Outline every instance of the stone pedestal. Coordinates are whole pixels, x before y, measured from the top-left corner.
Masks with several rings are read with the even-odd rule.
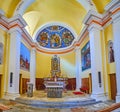
[[[27,95],[28,97],[32,97],[33,95],[33,84],[29,82],[27,84]]]

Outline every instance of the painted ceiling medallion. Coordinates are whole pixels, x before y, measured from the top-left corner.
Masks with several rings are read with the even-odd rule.
[[[50,26],[45,28],[41,31],[40,32],[37,37],[36,39],[40,46],[47,48],[55,49],[60,48],[64,48],[70,46],[75,38],[71,32],[71,31],[66,28],[62,26],[56,25],[52,25],[54,26]]]

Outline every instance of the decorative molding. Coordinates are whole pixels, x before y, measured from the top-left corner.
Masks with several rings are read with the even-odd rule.
[[[106,12],[103,15],[98,13],[94,10],[90,10],[87,14],[83,22],[85,25],[85,26],[82,30],[79,36],[73,31],[75,35],[75,37],[77,37],[73,43],[72,42],[72,46],[65,48],[67,49],[62,49],[58,51],[59,50],[51,50],[53,51],[46,49],[42,49],[37,45],[29,34],[24,27],[27,25],[25,21],[22,17],[21,15],[23,14],[25,9],[32,3],[35,1],[33,0],[21,0],[21,1],[16,9],[14,16],[14,17],[9,19],[4,16],[4,13],[1,9],[0,12],[0,28],[1,28],[6,31],[10,31],[8,30],[12,29],[11,32],[14,29],[16,29],[21,32],[22,30],[22,36],[25,41],[32,47],[30,48],[34,47],[39,51],[45,53],[51,54],[55,54],[60,53],[58,54],[67,53],[73,51],[76,46],[80,46],[80,45],[84,40],[87,36],[88,34],[88,30],[95,27],[102,29],[101,27],[105,28],[107,26],[112,23],[112,18],[114,22],[115,18],[117,21],[120,16],[120,0],[112,0],[105,8]],[[44,25],[42,27],[38,28],[38,29],[34,34],[33,38],[35,38],[36,35],[40,28],[42,28]],[[48,23],[45,25],[56,23],[54,22],[52,23]],[[70,29],[72,28],[67,25],[64,26],[68,26]],[[63,25],[64,25],[64,23],[60,23]],[[25,7],[22,9],[20,8]],[[85,1],[88,2],[87,0]],[[58,23],[57,21],[56,24]]]
[[[85,17],[83,21],[84,24],[89,25],[92,21],[93,20],[100,22],[99,23],[103,22],[100,20],[102,19],[102,15],[93,10],[90,10]]]
[[[98,24],[93,24],[95,23],[91,24],[88,28],[89,33],[92,29],[96,28],[100,30],[102,30],[104,28],[102,27]]]
[[[113,8],[116,4],[120,4],[120,0],[112,0],[105,8],[106,11],[112,10]]]
[[[25,11],[35,0],[21,0],[17,6],[15,10],[14,15],[19,15],[17,14],[23,15]]]
[[[19,24],[21,28],[23,28],[28,24],[26,22],[21,15],[15,15],[15,16],[9,19],[8,18],[9,27],[10,27],[16,24]]]
[[[112,20],[114,23],[120,21],[120,10],[119,12],[113,15],[112,16]]]

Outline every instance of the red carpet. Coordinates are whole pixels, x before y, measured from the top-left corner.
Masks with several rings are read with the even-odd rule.
[[[73,94],[78,95],[84,94],[84,93],[79,91],[75,91],[74,93],[73,91]]]

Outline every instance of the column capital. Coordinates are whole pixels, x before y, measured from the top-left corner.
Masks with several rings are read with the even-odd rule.
[[[98,24],[92,23],[94,24],[91,24],[88,28],[88,32],[93,31],[96,29],[101,30],[103,30],[102,26]]]
[[[33,47],[31,48],[31,52],[35,52],[36,54],[36,49],[37,48]]]
[[[79,48],[81,47],[76,46],[75,48],[75,52],[81,49]]]
[[[93,10],[90,10],[87,14],[83,22],[84,24],[88,26],[88,31],[89,31],[94,28],[96,28],[100,30],[102,29],[102,21],[103,15],[102,15],[97,12]]]
[[[22,31],[21,28],[17,27],[13,27],[15,28],[12,28],[7,32],[11,34],[11,33],[15,32],[19,32],[21,35]]]

